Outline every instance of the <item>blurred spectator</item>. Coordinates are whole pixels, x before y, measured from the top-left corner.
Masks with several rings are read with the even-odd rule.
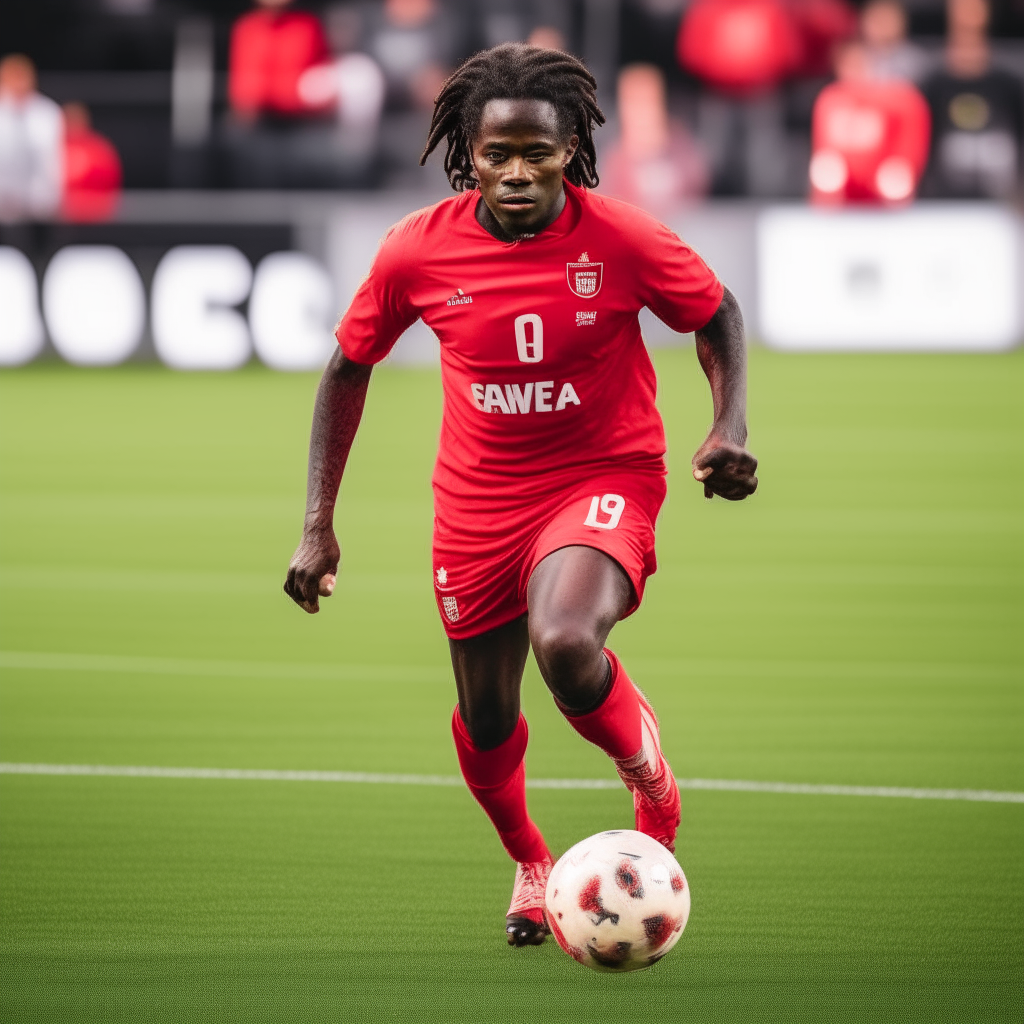
[[[789,0],[789,6],[801,36],[802,53],[796,73],[804,77],[820,77],[829,75],[832,68],[832,55],[836,45],[855,36],[857,32],[858,23],[856,11],[847,0]]]
[[[749,94],[771,90],[797,69],[802,59],[803,49],[799,25],[784,0],[694,0],[683,16],[677,40],[677,53],[680,64],[703,81],[719,89],[736,94]]]
[[[229,93],[234,117],[225,134],[233,183],[244,187],[271,188],[283,187],[324,188],[369,185],[378,151],[378,130],[384,95],[384,79],[380,67],[366,53],[345,53],[335,59],[331,56],[325,29],[312,13],[284,9],[290,0],[257,0],[260,7],[239,19],[232,32],[229,68]],[[334,10],[331,17],[332,31],[343,45],[354,45],[360,23],[357,9]]]
[[[369,26],[366,49],[377,61],[383,70],[388,84],[388,105],[390,109],[432,111],[434,99],[458,55],[458,27],[449,13],[437,0],[385,0]]]
[[[881,80],[898,79],[919,82],[924,78],[928,67],[928,60],[923,51],[907,40],[907,14],[899,0],[870,0],[862,9],[860,17],[860,32],[865,45],[870,77]]]
[[[307,70],[298,81],[299,96],[310,106],[321,108],[334,105],[340,122],[344,127],[375,130],[382,110],[386,86],[382,71],[373,59],[366,54],[355,52],[342,55],[328,64],[321,64]]]
[[[380,135],[381,182],[390,188],[446,188],[441,161],[432,161],[425,170],[419,166],[419,158],[432,114],[434,99],[453,67],[464,54],[464,42],[475,23],[471,18],[454,16],[452,9],[439,0],[387,0],[368,8],[361,48],[376,60],[383,71],[387,86],[385,106]]]
[[[325,32],[319,20],[309,12],[286,10],[290,0],[257,0],[257,8],[239,18],[233,27],[230,40],[228,93],[233,114],[244,123],[251,123],[261,115],[293,118],[319,111],[307,103],[299,93],[298,83],[306,69],[329,62],[330,55]]]
[[[337,113],[336,147],[338,160],[352,171],[364,172],[368,170],[376,154],[379,127],[386,89],[384,75],[374,60],[365,53],[345,53],[331,63],[310,68],[299,80],[299,95],[312,106],[333,105]]]
[[[623,69],[618,76],[617,91],[620,136],[601,161],[601,191],[641,207],[657,215],[667,215],[686,201],[703,195],[707,192],[709,173],[703,153],[682,124],[669,117],[666,100],[665,80],[660,70],[653,65],[635,64]]]
[[[55,215],[60,205],[63,174],[63,122],[59,105],[37,92],[35,67],[29,58],[19,53],[0,59],[0,219],[43,218]]]
[[[1021,142],[1024,135],[1024,103],[1021,80],[1009,72],[992,68],[988,29],[990,11],[987,0],[948,0],[948,31],[945,68],[929,78],[923,86],[934,118],[932,155],[925,192],[930,196],[958,198],[1010,198],[1019,186]]]
[[[67,103],[63,109],[65,130],[64,143],[64,192],[61,212],[68,219],[74,221],[98,221],[108,219],[116,209],[122,185],[122,171],[120,158],[114,146],[103,136],[92,130],[88,108],[79,103]]]
[[[677,53],[680,64],[712,88],[699,95],[697,119],[699,134],[712,162],[714,191],[719,194],[787,195],[794,179],[802,190],[806,154],[799,162],[801,169],[796,172],[784,125],[784,111],[777,87],[800,66],[803,55],[801,30],[787,0],[695,0],[685,11],[677,39]]]
[[[911,83],[899,80],[880,81],[871,78],[867,51],[863,44],[854,41],[836,49],[837,81],[823,90],[814,106],[810,174],[812,200],[823,205],[856,202],[899,204],[912,199],[928,157],[930,114],[925,100]]]

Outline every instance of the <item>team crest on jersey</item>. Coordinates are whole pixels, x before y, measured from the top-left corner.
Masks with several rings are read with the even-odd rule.
[[[571,291],[579,298],[589,298],[596,295],[601,289],[603,277],[603,263],[590,262],[588,252],[583,252],[576,263],[567,263],[567,281]]]

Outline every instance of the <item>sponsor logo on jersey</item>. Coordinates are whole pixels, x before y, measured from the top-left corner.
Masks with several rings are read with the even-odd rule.
[[[579,298],[589,298],[595,295],[600,291],[603,281],[603,263],[591,262],[588,253],[584,250],[576,263],[567,263],[567,281],[571,291]]]
[[[597,313],[596,311],[580,311],[576,313],[576,325],[579,327],[590,326],[595,325]]]
[[[556,392],[556,381],[550,380],[523,384],[493,384],[471,383],[470,388],[472,400],[476,407],[486,413],[514,414],[561,412],[570,405],[581,406],[581,402],[571,382],[564,382]]]
[[[443,596],[442,601],[443,609],[448,619],[453,623],[458,622],[460,615],[457,601],[455,597],[447,596]]]
[[[447,306],[454,306],[468,304],[472,304],[473,300],[472,295],[466,295],[460,287],[456,294],[452,295],[447,301]]]
[[[438,587],[443,587],[447,585],[448,575],[446,570],[443,566],[436,569],[436,579]]]

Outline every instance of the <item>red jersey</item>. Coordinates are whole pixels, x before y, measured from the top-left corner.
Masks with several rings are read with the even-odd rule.
[[[330,61],[330,51],[321,22],[311,13],[301,11],[256,9],[240,17],[232,28],[229,57],[228,93],[233,109],[249,112],[267,111],[285,115],[306,114],[311,109],[298,94],[298,80],[308,68]]]
[[[669,229],[638,209],[565,182],[566,206],[555,221],[535,236],[507,244],[495,238],[475,220],[479,191],[468,191],[409,215],[386,234],[372,267],[336,330],[345,357],[367,365],[383,360],[405,328],[421,317],[440,340],[444,402],[439,453],[434,475],[436,497],[464,508],[504,495],[519,500],[546,493],[596,466],[664,470],[665,433],[655,403],[656,377],[641,336],[637,315],[645,305],[676,331],[687,332],[703,327],[718,309],[724,289],[708,266]]]
[[[122,172],[120,159],[116,149],[106,138],[88,129],[69,129],[65,133],[64,156],[65,177],[62,213],[68,220],[85,222],[105,220],[112,216],[118,204],[122,183]]]
[[[784,0],[695,0],[685,11],[676,41],[677,58],[681,66],[717,88],[742,94],[773,88],[798,68],[802,55],[802,40],[796,18]]]
[[[912,198],[927,163],[930,138],[930,111],[921,93],[908,81],[837,81],[821,91],[813,109],[811,180],[813,200],[820,203],[861,202],[903,202]]]

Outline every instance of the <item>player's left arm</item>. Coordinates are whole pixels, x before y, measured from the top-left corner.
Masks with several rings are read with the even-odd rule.
[[[742,315],[737,300],[726,287],[718,309],[705,326],[695,332],[698,359],[708,379],[713,397],[714,421],[707,437],[692,459],[693,477],[703,483],[705,496],[710,499],[716,494],[729,500],[742,500],[757,489],[757,460],[745,447],[747,436],[746,413],[746,342]]]

